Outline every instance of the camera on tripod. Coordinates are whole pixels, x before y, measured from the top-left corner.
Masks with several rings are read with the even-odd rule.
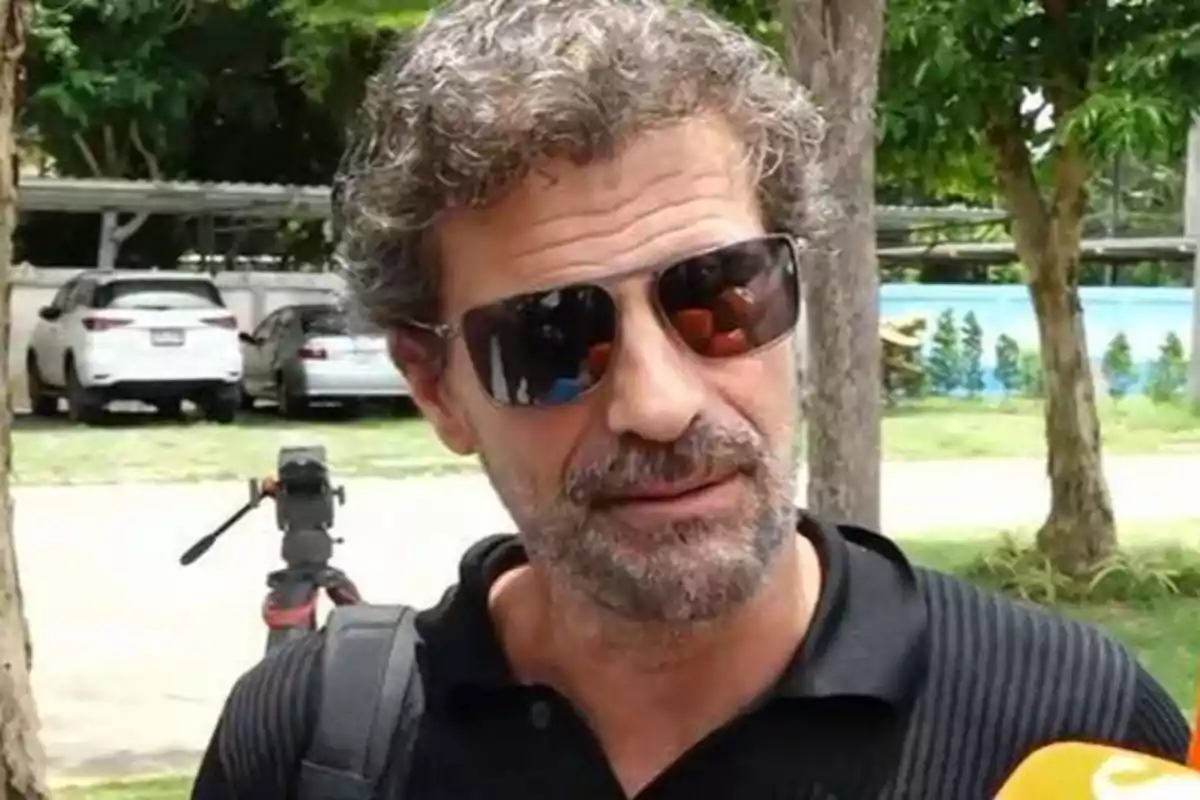
[[[323,446],[282,447],[278,454],[276,485],[273,494],[276,504],[276,525],[284,533],[301,530],[326,530],[334,525],[335,500],[344,504],[344,488],[332,486],[326,461],[326,452]]]
[[[330,564],[333,546],[342,542],[328,533],[334,523],[335,505],[345,502],[344,488],[332,486],[324,446],[282,447],[278,453],[276,474],[261,480],[250,480],[248,501],[216,529],[193,544],[179,559],[184,566],[196,561],[227,531],[266,498],[275,500],[277,528],[283,533],[280,553],[285,567],[270,572],[266,580],[270,591],[261,609],[268,628],[268,651],[296,636],[306,635],[317,628],[317,599],[322,590],[336,606],[362,602],[357,588],[346,574]]]
[[[192,563],[205,553],[221,535],[267,498],[275,500],[277,528],[284,534],[282,556],[289,566],[327,564],[334,544],[341,543],[328,535],[334,523],[335,505],[345,503],[344,487],[334,487],[331,482],[324,446],[280,447],[277,460],[277,474],[260,480],[249,480],[249,501],[215,530],[195,543],[180,559],[183,566]]]

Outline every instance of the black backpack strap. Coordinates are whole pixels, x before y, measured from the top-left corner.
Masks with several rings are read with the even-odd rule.
[[[301,769],[297,800],[373,800],[386,772],[389,786],[405,786],[421,708],[420,683],[416,666],[416,646],[418,637],[414,624],[415,612],[407,606],[354,605],[338,607],[331,613],[325,631],[320,700],[316,728]]]

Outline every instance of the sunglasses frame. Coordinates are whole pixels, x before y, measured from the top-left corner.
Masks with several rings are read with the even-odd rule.
[[[469,313],[527,295],[566,289],[575,286],[587,286],[601,288],[616,304],[610,287],[629,279],[652,274],[656,279],[673,268],[693,259],[700,258],[724,249],[741,245],[781,241],[785,244],[797,278],[797,283],[801,283],[801,240],[788,233],[770,233],[759,236],[728,242],[652,265],[638,268],[600,280],[575,282],[559,285],[553,284],[520,292],[471,307],[459,314],[456,322],[428,323],[411,320],[404,321],[402,325],[433,335],[446,345],[463,335],[465,317]],[[801,318],[802,286],[797,286],[797,306],[794,320],[781,334],[744,352],[729,356],[707,356],[697,352],[689,345],[671,322],[657,295],[657,279],[647,285],[648,298],[663,330],[691,356],[701,362],[723,361],[755,355],[779,343],[793,333]],[[569,401],[563,403],[518,405],[500,402],[484,388],[483,393],[490,403],[498,408],[513,410],[518,409],[542,410],[575,404],[605,382],[610,372],[606,371],[604,375]],[[614,352],[620,344],[619,326],[613,342]],[[467,355],[478,380],[482,382],[469,351]]]

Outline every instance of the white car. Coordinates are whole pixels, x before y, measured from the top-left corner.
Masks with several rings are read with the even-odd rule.
[[[35,415],[56,414],[60,397],[65,398],[72,421],[96,422],[109,400],[138,400],[155,406],[164,414],[177,414],[184,399],[194,402],[208,419],[222,423],[234,421],[238,408],[242,365],[235,317],[226,307],[218,288],[208,277],[184,272],[82,272],[64,285],[49,305],[40,309],[26,359],[30,404]]]
[[[387,352],[385,337],[381,333],[352,330],[345,315],[334,303],[309,303],[282,307],[269,314],[251,334],[242,334],[244,365],[244,403],[249,408],[258,398],[274,401],[284,417],[302,414],[311,403],[331,402],[346,406],[368,399],[401,399],[410,396],[409,387]]]

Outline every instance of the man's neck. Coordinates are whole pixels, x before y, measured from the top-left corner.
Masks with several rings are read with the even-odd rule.
[[[550,587],[532,566],[502,576],[493,589],[492,611],[513,670],[521,682],[549,684],[570,699],[585,717],[610,754],[625,747],[664,748],[679,753],[739,713],[770,688],[786,668],[807,631],[815,610],[821,579],[815,548],[806,538],[796,536],[780,552],[762,589],[745,604],[717,622],[681,627],[651,626],[618,620],[579,597]]]

